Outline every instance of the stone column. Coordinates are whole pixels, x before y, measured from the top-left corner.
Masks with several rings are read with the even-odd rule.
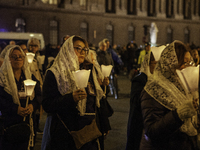
[[[196,3],[193,1],[190,2],[192,3],[191,6],[192,20],[198,20],[199,19],[198,12],[199,1],[197,0],[196,1]],[[196,9],[195,15],[194,13],[194,9]]]
[[[166,18],[166,10],[165,12],[166,8],[166,0],[156,0],[156,5],[157,3],[156,8],[156,13],[158,18]]]
[[[116,0],[116,6],[115,4],[116,8],[116,14],[119,15],[126,15],[127,13],[125,5],[125,0],[121,0]],[[119,7],[120,3],[120,1],[121,1],[121,8]]]
[[[137,16],[139,16],[146,17],[147,15],[147,0],[138,0],[136,1],[137,5]]]
[[[177,19],[183,19],[183,0],[174,0],[174,18]]]

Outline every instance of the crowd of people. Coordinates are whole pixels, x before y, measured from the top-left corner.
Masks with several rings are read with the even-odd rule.
[[[109,77],[104,77],[101,69],[101,65],[112,65],[113,67],[111,74],[120,74],[121,70],[124,75],[128,75],[132,83],[130,99],[130,109],[127,130],[127,139],[126,150],[145,150],[149,149],[164,150],[162,149],[171,150],[175,149],[186,150],[198,150],[200,146],[199,129],[198,122],[194,122],[193,118],[198,118],[198,108],[199,100],[186,90],[176,72],[176,69],[181,70],[189,66],[198,66],[199,62],[199,51],[197,47],[190,47],[180,41],[175,41],[167,45],[162,46],[162,53],[157,55],[154,47],[152,49],[150,43],[146,42],[143,49],[139,49],[136,43],[133,41],[121,47],[115,44],[111,46],[109,40],[106,38],[99,42],[98,49],[79,36],[72,36],[66,35],[63,39],[63,43],[59,46],[53,48],[50,44],[46,46],[45,50],[40,51],[40,43],[38,39],[34,38],[29,39],[27,43],[20,42],[16,43],[12,41],[7,45],[1,46],[0,59],[0,150],[33,150],[37,134],[43,133],[42,144],[41,150],[64,150],[68,149],[73,150],[79,149],[84,150],[101,150],[106,149],[104,146],[104,140],[111,129],[109,118],[113,115],[113,110],[107,99],[109,91]],[[79,88],[73,73],[78,70],[91,70],[86,88]],[[31,96],[27,97],[24,82],[27,78],[36,81],[36,85]],[[43,110],[47,113],[47,117],[44,129],[44,132],[39,129],[39,122]],[[32,52],[34,56],[32,63],[28,63],[27,54]]]

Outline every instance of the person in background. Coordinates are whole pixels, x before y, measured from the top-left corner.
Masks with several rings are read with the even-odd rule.
[[[140,50],[140,54],[138,58],[138,66],[140,67],[142,62],[143,62],[145,55],[150,52],[150,46],[151,46],[147,41],[145,44],[145,49],[141,51]]]
[[[145,149],[154,150],[152,149],[161,150],[197,150],[197,134],[198,134],[195,123],[192,117],[196,117],[197,113],[196,111],[198,108],[197,103],[198,103],[197,99],[193,99],[192,95],[189,95],[178,76],[176,72],[176,68],[180,70],[193,64],[194,63],[190,54],[185,45],[180,41],[174,41],[165,48],[162,53],[160,59],[157,63],[153,75],[153,80],[148,80],[141,94],[141,106],[143,118],[144,130],[141,141],[140,146],[140,150],[147,150]]]
[[[128,43],[127,47],[128,57],[128,69],[127,67],[128,71],[128,75],[132,69],[138,70],[137,69],[137,56],[136,58],[137,44],[136,45],[135,41],[130,41],[132,42]]]
[[[107,52],[107,44],[105,42],[101,41],[100,43],[99,41],[99,49],[97,51],[97,60],[100,66],[103,65],[110,65],[114,66],[114,61],[113,63],[112,55],[111,54]]]
[[[79,131],[85,127],[86,125],[90,125],[96,122],[101,132],[99,116],[100,115],[96,109],[100,108],[100,100],[103,96],[103,92],[101,88],[97,79],[96,71],[93,67],[93,64],[85,60],[85,58],[88,53],[88,45],[86,41],[82,38],[78,36],[70,36],[64,43],[60,51],[55,59],[53,64],[50,69],[47,70],[44,82],[43,89],[43,99],[42,104],[44,109],[48,114],[47,119],[45,125],[44,134],[42,140],[42,150],[56,150],[54,149],[65,150],[67,149],[72,150],[77,150],[74,140],[68,131]],[[88,82],[88,86],[83,89],[78,89],[75,79],[71,71],[83,70],[81,69],[91,70]],[[101,147],[99,139],[101,135],[97,135],[96,138],[84,144],[79,150],[97,150]],[[97,134],[97,131],[93,131],[93,133]],[[105,135],[108,133],[103,133],[101,134]],[[86,137],[90,135],[85,134]]]
[[[195,66],[199,65],[199,55],[197,49],[194,49],[190,51],[191,55],[192,56],[195,63]]]
[[[123,47],[122,45],[121,58],[124,64],[123,68],[124,74],[125,75],[127,75],[128,71],[127,67],[128,69],[128,59],[129,57],[128,52],[125,45]]]
[[[10,40],[9,45],[16,45],[16,42],[15,41],[11,41]]]
[[[65,35],[64,37],[63,35],[62,44],[60,46],[61,48],[62,46],[66,40],[71,36],[69,35]]]
[[[14,141],[9,141],[6,136],[3,135],[2,140],[0,147],[1,150],[26,150],[34,146],[33,143],[33,135],[34,137],[33,131],[34,131],[33,127],[31,114],[36,110],[38,105],[37,96],[42,94],[41,93],[40,84],[37,80],[31,73],[29,69],[27,59],[25,59],[25,55],[22,49],[18,46],[12,46],[8,50],[4,59],[4,62],[0,69],[0,107],[2,114],[3,119],[4,117],[4,126],[5,130],[6,128],[24,121],[23,120],[23,118],[26,117],[26,121],[30,126],[31,134],[29,140],[17,143]],[[28,105],[28,107],[26,107],[26,96],[19,94],[25,92],[25,89],[23,81],[27,79],[31,79],[37,81],[37,83],[35,87],[34,93],[30,98]],[[19,139],[22,137],[18,137]]]
[[[152,80],[153,76],[153,72],[157,62],[159,59],[159,53],[158,49],[155,49],[154,52],[152,48],[152,51],[146,55],[140,69],[140,74],[139,74],[135,77],[132,79],[131,90],[130,107],[128,123],[127,128],[127,139],[126,150],[139,150],[140,144],[141,139],[143,130],[143,120],[141,108],[141,98],[140,96],[142,91],[148,80]],[[166,47],[164,46],[163,45],[162,50]],[[156,57],[153,56],[155,55]]]
[[[27,44],[25,42],[21,41],[16,44],[19,45],[26,55],[27,51],[28,53]]]
[[[101,68],[97,61],[97,55],[95,51],[91,50],[89,50],[89,52],[85,59],[86,60],[90,62],[92,62],[97,74],[97,79],[101,87],[105,94],[100,101],[100,109],[98,109],[100,115],[99,118],[100,118],[101,132],[105,134],[100,137],[101,141],[100,139],[101,150],[104,150],[104,141],[107,135],[111,129],[110,123],[108,118],[111,117],[114,112],[112,108],[107,100],[107,96],[106,96],[109,92],[109,90],[106,90],[105,92],[105,87],[106,85],[106,89],[110,89],[108,87],[109,83],[109,79],[108,77],[104,77],[102,73]]]
[[[43,71],[40,71],[39,67],[40,65],[37,59],[37,57],[39,54],[40,44],[39,40],[35,38],[30,38],[32,39],[29,39],[27,43],[28,51],[34,53],[35,55],[35,57],[32,63],[30,64],[29,65],[31,73],[33,74],[40,83],[41,90],[42,90],[43,82],[41,72]],[[39,134],[43,134],[43,131],[39,129],[39,122],[40,116],[42,109],[41,105],[42,101],[42,97],[41,96],[39,100],[40,104],[39,109],[37,109],[35,115],[36,115],[35,118],[35,123],[36,133]]]

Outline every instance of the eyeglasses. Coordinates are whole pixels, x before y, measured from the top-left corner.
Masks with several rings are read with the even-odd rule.
[[[189,62],[184,63],[184,66],[187,66],[185,67],[190,66],[194,66],[195,64],[193,60],[192,60]]]
[[[18,60],[18,58],[22,60],[24,60],[25,56],[21,55],[17,56],[18,55],[11,55],[10,58],[14,60]]]
[[[89,49],[87,48],[75,47],[74,47],[77,51],[78,53],[82,53],[82,51],[85,51],[86,56],[89,52]]]

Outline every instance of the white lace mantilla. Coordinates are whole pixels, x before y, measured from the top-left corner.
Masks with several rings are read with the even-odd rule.
[[[175,41],[165,48],[161,55],[161,57],[156,66],[154,72],[152,80],[149,80],[144,88],[146,92],[158,102],[162,105],[170,110],[174,110],[179,106],[185,101],[192,101],[193,97],[192,95],[187,93],[186,90],[180,80],[175,71],[178,64],[178,61],[175,50],[175,43],[178,43],[183,44],[183,43],[179,41]],[[184,124],[181,126],[180,130],[191,136],[197,135],[197,131],[192,124],[191,119],[192,118],[188,118],[190,119],[184,120]],[[193,119],[194,121],[196,116],[195,115]]]

